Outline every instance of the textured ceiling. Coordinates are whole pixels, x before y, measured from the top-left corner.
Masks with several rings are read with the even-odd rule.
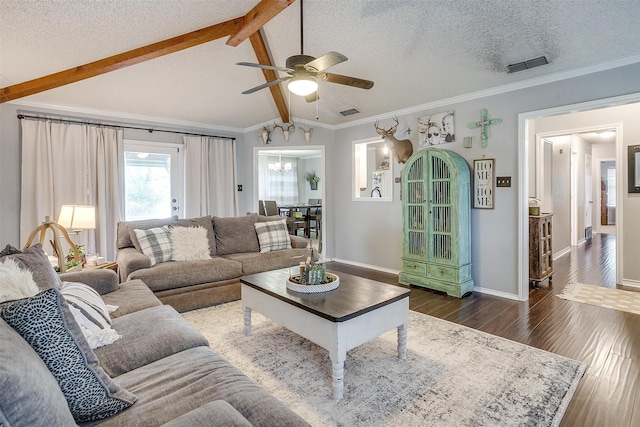
[[[369,91],[328,83],[320,83],[319,121],[330,126],[404,109],[460,95],[546,75],[634,57],[640,54],[640,4],[637,0],[577,1],[488,0],[412,1],[306,0],[304,4],[304,53],[316,57],[334,49],[350,59],[328,71],[373,80],[376,85]],[[50,1],[0,0],[0,87],[9,86],[242,16],[257,4],[257,0],[148,0]],[[257,61],[248,39],[236,47],[227,46],[224,38],[186,50],[22,99],[27,102],[137,116],[151,116],[226,128],[244,129],[279,117],[268,89],[244,96],[241,91],[266,82],[260,70],[234,65],[237,61]],[[275,63],[283,66],[288,56],[300,54],[299,5],[297,1],[264,26],[264,34]],[[507,75],[503,66],[542,55],[548,55],[550,65]],[[316,105],[291,95],[291,116],[312,121],[316,119]],[[354,107],[362,113],[342,118],[337,112]]]

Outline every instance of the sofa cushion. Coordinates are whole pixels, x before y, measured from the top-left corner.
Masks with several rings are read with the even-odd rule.
[[[171,261],[172,254],[171,245],[171,240],[168,226],[158,227],[144,230],[142,229],[133,229],[138,240],[142,253],[148,257],[151,261],[152,266],[159,263]]]
[[[35,282],[42,291],[52,287],[59,288],[62,283],[52,266],[40,243],[38,243],[21,252],[12,254],[5,257],[0,258],[0,260],[7,258],[15,260],[22,268],[30,270],[33,276]]]
[[[202,334],[194,328],[171,306],[163,305],[149,308],[114,319],[113,327],[124,337],[112,345],[99,348],[95,352],[106,373],[112,377],[117,376],[181,351],[198,346],[208,346],[208,342]]]
[[[209,243],[207,236],[207,230],[199,226],[195,227],[171,226],[170,231],[172,261],[187,261],[211,259]]]
[[[130,221],[122,221],[117,223],[117,239],[116,243],[118,249],[130,247],[134,247],[138,244],[136,240],[135,245],[132,239],[136,239],[134,229],[146,229],[160,227],[174,223],[178,218],[176,215],[169,218],[157,219],[149,219]],[[137,247],[139,251],[139,246],[137,246]]]
[[[258,273],[271,270],[289,267],[298,266],[300,262],[304,260],[307,252],[306,248],[298,249],[286,249],[278,251],[265,253],[243,253],[226,255],[225,258],[242,263],[242,274],[245,275]]]
[[[242,217],[213,217],[213,221],[216,238],[217,254],[222,255],[247,252],[259,252],[259,245],[254,226],[257,220],[257,215],[249,215]]]
[[[138,270],[133,272],[129,275],[129,279],[140,279],[154,292],[205,283],[209,283],[236,278],[242,276],[242,265],[238,262],[216,256],[209,260],[173,262],[157,264],[150,268]]]
[[[101,295],[103,295],[114,291],[119,288],[119,282],[117,273],[109,269],[89,269],[87,270],[60,273],[59,276],[62,281],[83,283],[89,285]],[[141,254],[139,255],[143,256],[148,262],[148,258]]]
[[[161,427],[251,427],[251,424],[236,410],[227,402],[221,400],[217,400],[206,404],[187,413],[163,425]]]
[[[65,398],[56,380],[38,355],[20,335],[0,318],[0,384],[0,425],[16,427],[28,427],[41,425],[62,426],[70,426],[75,424]]]
[[[80,327],[91,348],[95,349],[112,343],[122,337],[112,328],[112,323],[107,306],[104,302],[99,294],[94,289],[87,285],[82,283],[68,282],[63,282],[60,291],[66,301],[69,305],[74,318]]]
[[[110,314],[112,321],[121,316],[151,307],[162,305],[161,301],[157,298],[147,285],[140,280],[131,280],[122,283],[116,291],[103,295],[103,299],[106,304],[111,305],[118,306],[118,309]]]
[[[207,347],[200,346],[177,353],[119,376],[118,381],[138,396],[138,402],[128,410],[100,423],[102,427],[125,426],[148,427],[161,425],[213,401],[224,400],[232,406],[255,427],[292,426],[309,426],[305,421],[222,357]]]
[[[0,262],[0,302],[15,300],[33,296],[40,292],[40,290],[33,279],[31,272],[26,269],[21,268],[19,264],[13,259],[7,258]]]
[[[178,226],[185,227],[204,227],[207,231],[207,238],[209,242],[210,255],[215,257],[216,253],[216,246],[215,235],[213,227],[212,216],[202,216],[204,217],[195,218],[179,219],[173,222],[172,225],[178,227]]]
[[[98,420],[112,416],[131,406],[137,398],[121,387],[105,373],[72,316],[67,304],[58,289],[52,288],[30,298],[4,304],[0,306],[0,316],[27,341],[44,362],[57,381],[66,399],[73,418],[78,422]]]
[[[286,223],[286,219],[284,218],[275,221],[265,222],[256,222],[254,225],[259,242],[260,252],[263,253],[285,249],[291,249],[291,243]]]

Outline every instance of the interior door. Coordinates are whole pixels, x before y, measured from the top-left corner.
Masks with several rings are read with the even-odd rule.
[[[585,154],[585,218],[585,229],[591,229],[592,225],[593,205],[593,197],[592,174],[592,162],[591,164],[592,156],[589,154]]]

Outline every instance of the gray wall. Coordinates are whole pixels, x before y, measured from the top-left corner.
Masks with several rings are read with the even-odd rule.
[[[456,141],[442,147],[460,153],[469,164],[484,157],[495,159],[495,176],[512,176],[512,188],[496,188],[493,210],[472,210],[472,232],[473,276],[476,286],[485,291],[502,296],[518,295],[519,238],[518,161],[519,150],[518,115],[554,107],[640,92],[640,63],[504,93],[499,90],[485,92],[488,96],[469,95],[451,103],[442,102],[424,110],[415,109],[398,115],[400,138],[407,126],[414,130],[410,137],[417,150],[417,117],[455,110]],[[399,270],[401,266],[402,229],[399,184],[394,184],[394,201],[385,203],[351,201],[351,150],[353,141],[377,136],[373,124],[377,118],[383,121],[389,117],[371,117],[352,124],[331,129],[315,125],[311,145],[324,145],[326,171],[324,178],[325,197],[324,204],[326,252],[335,258],[388,270]],[[4,179],[1,196],[0,243],[17,243],[20,163],[18,126],[15,117],[15,106],[2,104],[0,108],[1,125],[0,136],[2,175]],[[238,183],[243,184],[244,190],[240,195],[239,212],[252,211],[254,198],[253,179],[253,147],[261,144],[259,135],[262,125],[238,136]],[[640,215],[640,198],[629,194],[624,201],[624,254],[630,259],[637,254],[637,243],[640,239],[640,224],[633,220]],[[488,148],[482,149],[479,143],[479,129],[467,129],[467,124],[479,120],[481,108],[487,108],[491,118],[503,118],[502,124],[490,127]],[[637,112],[635,123],[624,124],[624,145],[637,143],[640,138],[632,139],[631,135],[640,135],[640,116]],[[624,278],[640,281],[640,263],[624,262]],[[302,134],[296,131],[288,142],[276,140],[271,145],[305,145]],[[464,136],[473,137],[473,147],[468,149],[461,147]],[[394,175],[400,177],[401,165],[395,164]]]

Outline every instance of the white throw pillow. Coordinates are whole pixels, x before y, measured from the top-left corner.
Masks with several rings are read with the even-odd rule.
[[[209,239],[208,241],[207,230],[203,227],[176,227],[172,226],[170,229],[170,234],[172,249],[172,261],[182,261],[205,260],[211,258],[210,254]]]
[[[171,261],[171,252],[172,252],[170,235],[168,226],[163,226],[146,230],[138,229],[134,230],[140,246],[143,253],[150,258],[152,266],[159,263]]]
[[[41,291],[40,290],[33,279],[32,273],[28,270],[22,269],[16,261],[10,258],[6,258],[4,262],[0,262],[0,302],[15,300],[32,297]]]
[[[79,325],[91,348],[95,349],[112,343],[122,337],[115,330],[110,327],[112,323],[109,314],[109,310],[99,294],[92,288],[86,284],[73,282],[63,282],[60,292],[68,304],[73,315],[76,321]]]
[[[258,222],[254,224],[259,242],[260,252],[264,253],[272,251],[287,249],[291,249],[291,243],[286,224],[286,217],[281,220],[266,222]]]

